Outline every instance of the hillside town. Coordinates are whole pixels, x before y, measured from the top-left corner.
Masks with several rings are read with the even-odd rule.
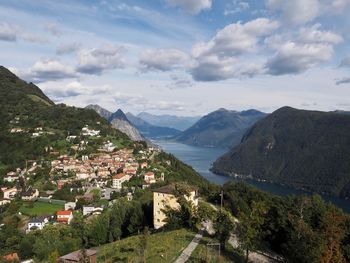
[[[43,229],[46,224],[70,224],[74,216],[74,212],[78,211],[77,206],[77,202],[82,201],[85,205],[79,208],[84,216],[100,215],[107,205],[113,204],[113,195],[124,196],[127,200],[132,201],[134,191],[138,188],[141,189],[146,189],[157,182],[164,181],[165,177],[164,173],[159,173],[156,168],[152,168],[151,164],[155,155],[161,151],[157,148],[147,147],[135,153],[134,149],[128,148],[117,149],[115,145],[109,141],[104,141],[98,151],[98,152],[87,155],[75,156],[70,156],[66,154],[57,156],[49,161],[31,160],[30,165],[24,168],[20,167],[13,171],[7,172],[3,177],[4,185],[1,186],[2,197],[0,199],[0,206],[9,204],[15,200],[21,200],[26,204],[38,203],[57,204],[62,204],[62,209],[52,214],[30,217],[27,222],[25,229],[26,233],[38,229]],[[43,169],[44,163],[49,163],[48,176],[50,185],[53,186],[53,190],[41,191],[31,184],[31,178],[35,176],[37,171]],[[85,141],[80,141],[79,145],[72,143],[72,148],[79,150],[82,145],[88,144],[89,138],[99,136],[100,131],[90,129],[86,125],[81,132],[81,136],[86,137]],[[55,193],[65,188],[66,186],[70,186],[68,191],[76,193],[73,201],[58,200],[54,199]],[[102,204],[93,204],[96,199],[96,192],[99,199],[107,201]],[[11,133],[18,132],[26,132],[20,128],[10,130]],[[75,140],[78,136],[67,136],[67,141]],[[55,148],[51,150],[56,155]],[[138,181],[134,185],[132,181]],[[132,182],[127,186],[126,184]]]

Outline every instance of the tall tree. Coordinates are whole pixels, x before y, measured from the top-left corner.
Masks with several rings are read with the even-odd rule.
[[[234,219],[231,214],[227,211],[223,209],[220,209],[214,222],[214,227],[216,235],[220,242],[221,248],[225,250],[225,245],[226,243],[229,239],[233,230],[234,230],[235,226]]]
[[[238,232],[239,240],[241,248],[245,251],[246,258],[246,262],[248,262],[249,252],[256,249],[261,241],[262,231],[262,226],[264,222],[264,216],[267,210],[265,203],[261,202],[252,202],[251,209],[249,213],[242,213],[240,219],[238,226]]]

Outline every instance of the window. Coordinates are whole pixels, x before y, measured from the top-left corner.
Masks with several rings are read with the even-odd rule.
[[[157,222],[160,222],[160,219],[157,219]]]

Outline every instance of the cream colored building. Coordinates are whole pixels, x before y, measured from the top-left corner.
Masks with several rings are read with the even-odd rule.
[[[153,211],[154,221],[153,219],[155,229],[158,229],[162,227],[166,224],[165,220],[166,216],[163,210],[168,206],[173,209],[176,209],[180,206],[174,194],[175,190],[175,186],[173,185],[167,185],[154,190],[153,191]],[[189,192],[189,196],[185,196],[186,199],[194,204],[194,206],[198,206],[198,201],[197,194],[195,190],[193,190]]]

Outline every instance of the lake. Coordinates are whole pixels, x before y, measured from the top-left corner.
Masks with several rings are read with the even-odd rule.
[[[228,181],[239,180],[231,177],[218,175],[209,171],[210,166],[216,159],[228,150],[224,148],[211,148],[191,146],[175,142],[163,140],[154,140],[153,142],[161,147],[164,151],[172,154],[185,163],[191,166],[206,179],[211,182],[222,185]],[[263,182],[260,182],[252,180],[244,180],[244,182],[254,186],[261,190],[269,192],[281,196],[292,195],[311,194],[304,191],[295,189],[285,186]],[[325,200],[333,203],[348,213],[350,213],[350,200],[346,200],[334,197],[326,196],[322,196]]]

